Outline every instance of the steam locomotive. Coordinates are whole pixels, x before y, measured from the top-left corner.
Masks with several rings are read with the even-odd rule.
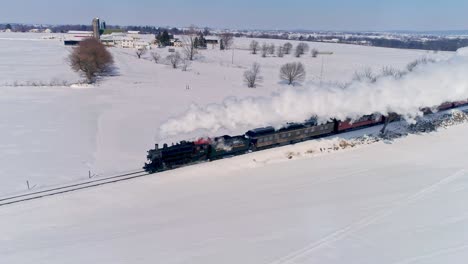
[[[386,121],[386,117],[378,114],[374,114],[364,116],[359,119],[354,121],[348,120],[343,121],[333,120],[324,124],[318,124],[315,118],[302,123],[289,124],[279,129],[268,127],[259,128],[247,131],[244,135],[231,136],[227,135],[219,137],[213,138],[200,139],[196,141],[182,141],[174,145],[170,146],[166,144],[161,148],[156,144],[154,149],[149,150],[147,157],[148,161],[143,168],[150,173],[154,173],[175,168],[186,165],[204,161],[212,161],[224,158],[275,147],[287,145],[340,133],[371,126],[382,124]],[[436,108],[439,111],[446,110],[468,104],[468,100],[449,103],[445,103]],[[426,114],[433,113],[432,109],[425,108],[421,110]]]

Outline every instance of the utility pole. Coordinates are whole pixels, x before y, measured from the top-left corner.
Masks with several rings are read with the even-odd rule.
[[[232,47],[232,64],[234,64],[234,47]]]
[[[321,70],[320,75],[320,86],[322,86],[323,79],[324,63],[324,57],[322,56]]]

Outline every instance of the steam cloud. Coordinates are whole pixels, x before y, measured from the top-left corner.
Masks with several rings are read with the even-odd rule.
[[[160,136],[169,137],[201,131],[212,135],[220,130],[229,131],[237,131],[241,128],[254,128],[266,126],[272,126],[279,127],[288,122],[302,122],[312,116],[317,116],[319,120],[323,122],[331,118],[344,119],[348,118],[355,119],[367,114],[376,113],[386,114],[390,112],[395,112],[410,120],[417,116],[421,115],[420,108],[424,106],[430,107],[439,105],[448,101],[460,101],[468,98],[468,48],[458,50],[452,57],[442,61],[417,66],[414,70],[397,79],[391,76],[379,78],[375,83],[355,81],[345,88],[334,86],[321,87],[317,86],[288,88],[282,92],[273,94],[269,97],[247,98],[228,98],[223,103],[210,105],[204,107],[192,105],[186,113],[176,118],[166,121],[160,128]]]

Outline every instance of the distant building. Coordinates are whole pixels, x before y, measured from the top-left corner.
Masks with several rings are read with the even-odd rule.
[[[323,42],[334,43],[338,43],[341,41],[337,38],[332,38],[334,39],[324,39]]]
[[[49,34],[53,32],[52,31],[51,29],[46,29],[42,32]]]
[[[183,45],[182,41],[181,41],[178,39],[171,39],[170,42],[170,46],[179,47],[183,47]]]
[[[114,37],[110,34],[105,34],[107,35],[102,35],[100,40],[102,44],[109,47],[113,47],[116,46],[116,41]]]
[[[210,44],[215,45],[219,44],[219,37],[213,36],[207,36],[205,37],[204,37],[206,41],[206,44]]]
[[[108,47],[134,48],[139,49],[151,49],[151,44],[154,40],[154,35],[152,39],[144,36],[152,36],[150,35],[141,35],[137,34],[137,31],[131,31],[130,33],[118,32],[113,32],[111,30],[104,34],[100,35],[100,42],[104,45]],[[85,38],[94,37],[95,32],[83,32],[83,34],[78,36],[82,36]],[[75,45],[79,43],[79,42],[75,35],[73,35],[75,41],[78,41],[78,42],[68,42],[68,45]],[[92,22],[97,22],[96,20]],[[72,38],[66,38],[71,39]]]
[[[65,36],[64,40],[64,44],[68,46],[72,46],[77,45],[82,41],[85,39],[91,38],[94,36],[92,31],[69,31]]]
[[[207,37],[203,37],[205,38],[205,42],[207,46],[210,45],[214,49],[219,45],[220,41],[219,37],[215,36],[205,36]]]
[[[94,18],[92,22],[93,32],[93,37],[99,40],[100,38],[101,33],[100,30],[100,22],[99,18]]]
[[[134,48],[135,46],[135,40],[133,38],[129,37],[124,37],[120,39],[120,46],[123,48]]]
[[[85,39],[89,38],[93,38],[93,37],[99,40],[100,39],[101,31],[101,26],[99,18],[94,18],[92,22],[92,27],[93,31],[70,31],[65,35],[64,40],[64,44],[68,46],[78,45],[79,43]],[[105,22],[102,23],[102,28],[105,28]],[[50,29],[49,30],[51,33]]]

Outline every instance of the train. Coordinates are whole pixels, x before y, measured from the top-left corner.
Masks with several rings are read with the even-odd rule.
[[[157,143],[154,149],[150,149],[147,154],[147,161],[143,168],[146,172],[154,173],[172,169],[200,162],[212,161],[253,152],[319,138],[363,128],[382,124],[389,120],[385,116],[378,114],[370,114],[362,117],[356,120],[349,119],[342,121],[335,119],[325,123],[318,123],[316,119],[312,118],[302,123],[291,123],[286,125],[279,129],[271,127],[265,127],[253,129],[248,131],[242,135],[231,136],[227,135],[213,138],[204,138],[193,141],[183,141],[171,146],[165,144],[160,148]],[[436,108],[436,111],[441,111],[465,105],[468,105],[468,99],[463,101],[451,102],[442,104]],[[432,113],[434,108],[422,108],[423,114],[428,114]]]

